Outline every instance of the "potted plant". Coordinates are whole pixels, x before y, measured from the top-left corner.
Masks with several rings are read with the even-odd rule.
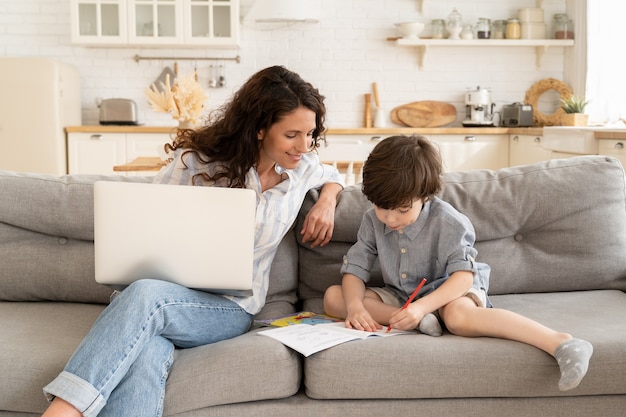
[[[584,97],[579,97],[571,94],[569,97],[560,99],[561,107],[565,113],[561,118],[561,125],[566,126],[586,126],[588,122],[588,115],[583,113],[589,101],[586,101]]]

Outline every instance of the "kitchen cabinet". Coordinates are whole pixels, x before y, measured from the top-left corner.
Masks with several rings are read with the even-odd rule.
[[[424,135],[434,142],[440,150],[445,172],[478,169],[496,169],[507,167],[509,162],[509,151],[508,134],[432,134]],[[322,144],[318,151],[321,160],[329,162],[336,161],[364,161],[376,144],[390,135],[335,135],[328,135],[326,145]]]
[[[464,135],[433,135],[428,137],[439,147],[443,162],[445,172],[463,171],[479,169],[490,169],[494,170],[509,166],[509,146],[508,135],[489,135],[468,134]]]
[[[626,165],[626,140],[620,139],[600,139],[598,145],[598,154],[613,157],[619,160],[624,168]]]
[[[546,149],[542,145],[542,136],[524,135],[511,135],[509,143],[509,165],[512,166],[524,165],[549,160],[551,159],[551,151]]]
[[[128,133],[106,132],[69,132],[67,136],[68,146],[68,174],[101,174],[108,175],[112,174],[123,175],[123,173],[113,171],[113,167],[127,163],[138,157],[155,157],[161,155],[164,144],[170,141],[169,135],[161,133]],[[155,175],[153,173],[139,171],[131,173],[137,175]]]
[[[126,9],[126,0],[71,0],[71,39],[73,43],[97,45],[120,45],[127,42]]]
[[[125,134],[119,133],[73,133],[68,135],[68,174],[114,174],[113,165],[125,163]]]
[[[238,47],[239,37],[239,0],[184,0],[180,1],[166,0],[71,0],[71,29],[73,43],[95,46],[166,46],[179,45],[203,47],[233,48]]]

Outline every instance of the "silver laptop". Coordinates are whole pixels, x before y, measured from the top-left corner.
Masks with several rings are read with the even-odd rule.
[[[220,293],[239,295],[251,295],[252,284],[256,199],[254,190],[215,187],[170,185],[143,183],[98,181],[94,185],[94,214],[95,278],[97,282],[121,289],[138,279],[147,278],[166,280],[191,288]]]

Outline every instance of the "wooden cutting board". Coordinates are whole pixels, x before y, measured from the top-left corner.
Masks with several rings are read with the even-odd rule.
[[[437,127],[446,125],[455,121],[457,113],[455,107],[451,104],[444,102],[428,100],[414,102],[394,108],[391,113],[391,119],[394,123],[408,126],[409,127]]]

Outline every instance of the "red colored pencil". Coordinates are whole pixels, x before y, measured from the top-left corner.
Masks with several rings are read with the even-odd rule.
[[[401,309],[402,310],[406,309],[409,305],[414,299],[417,295],[420,290],[426,282],[426,278],[423,278],[416,288],[410,296]],[[388,325],[387,332],[391,332],[391,325]]]

